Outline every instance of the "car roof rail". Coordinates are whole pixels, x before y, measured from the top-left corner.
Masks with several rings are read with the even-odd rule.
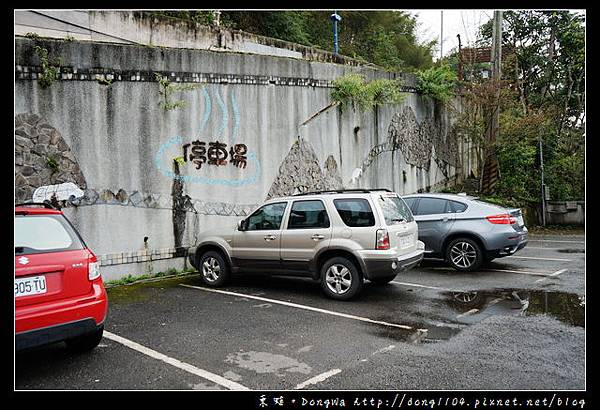
[[[394,192],[386,188],[375,188],[371,189],[345,189],[333,190],[313,191],[294,194],[293,196],[299,196],[314,195],[325,194],[348,193],[368,193],[377,191]]]
[[[46,202],[30,202],[15,204],[15,207],[32,206],[42,206],[46,208],[46,209],[50,209],[57,210],[49,201],[44,201]]]

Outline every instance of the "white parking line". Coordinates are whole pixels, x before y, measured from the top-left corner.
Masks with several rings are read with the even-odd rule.
[[[491,272],[497,271],[498,272],[516,273],[521,274],[540,276],[549,276],[549,273],[529,271],[517,270],[497,269],[495,268],[483,268],[482,271]],[[458,273],[461,273],[452,268],[438,267],[433,267],[430,269],[437,270],[454,271]]]
[[[477,308],[473,309],[472,309],[464,313],[460,314],[456,316],[456,319],[467,316],[471,315],[475,313],[479,312],[479,309],[475,309]]]
[[[503,300],[503,298],[495,298],[495,299],[491,301],[488,303],[488,307],[494,305],[499,302]]]
[[[376,351],[371,354],[373,355],[380,354],[385,352],[393,350],[395,347],[395,345],[389,345],[389,346],[379,349]]]
[[[568,262],[572,261],[571,259],[555,258],[546,258],[532,257],[513,255],[507,257],[509,258],[513,258],[526,259],[537,260],[556,261],[563,261]]]
[[[493,271],[504,272],[521,274],[539,276],[550,276],[550,274],[549,273],[539,272],[526,271],[518,270],[495,269],[483,269],[486,271]]]
[[[566,269],[561,269],[546,277],[539,279],[534,282],[538,283],[544,281],[551,277],[555,277],[568,270]]]
[[[389,283],[392,283],[402,285],[410,287],[415,287],[431,289],[448,291],[453,292],[460,292],[460,290],[450,289],[439,287],[423,285],[413,283],[401,282],[397,281],[393,281]]]
[[[342,371],[339,369],[332,369],[332,370],[325,372],[305,381],[304,382],[297,385],[294,389],[297,390],[302,389],[309,385],[315,384],[323,381],[327,379],[328,378],[340,373]]]
[[[170,357],[132,341],[112,333],[105,330],[103,333],[104,337],[114,341],[153,358],[164,362],[187,372],[198,376],[231,390],[250,390],[250,389],[240,384],[213,373],[212,373],[176,359]]]
[[[547,242],[566,243],[576,243],[583,244],[586,242],[584,241],[573,241],[555,240],[543,240],[529,239],[529,242]]]
[[[415,330],[421,332],[426,332],[428,329],[417,329],[411,326],[375,320],[363,317],[332,311],[294,303],[273,299],[266,298],[244,294],[221,290],[195,286],[184,284],[180,284],[180,286],[196,289],[204,291],[223,294],[233,296],[259,300],[291,307],[337,316],[359,321],[399,328],[407,330]]]

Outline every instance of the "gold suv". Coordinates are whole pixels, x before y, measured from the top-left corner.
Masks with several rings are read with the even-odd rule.
[[[232,274],[246,272],[298,276],[307,276],[319,281],[326,295],[335,299],[346,300],[355,296],[361,291],[365,279],[377,284],[386,284],[394,279],[396,275],[417,265],[423,259],[424,245],[418,239],[417,226],[410,209],[399,195],[386,189],[358,189],[354,190],[321,191],[298,194],[293,196],[270,199],[227,232],[222,229],[200,233],[198,245],[190,249],[189,257],[191,264],[199,270],[202,280],[206,285],[215,287],[224,285]]]

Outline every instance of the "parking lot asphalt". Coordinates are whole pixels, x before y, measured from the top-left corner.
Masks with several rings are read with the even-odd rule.
[[[497,259],[477,272],[461,274],[434,260],[425,261],[417,268],[404,273],[384,287],[367,283],[359,298],[345,303],[325,298],[318,283],[303,278],[254,276],[235,277],[227,287],[216,289],[205,289],[196,275],[108,289],[110,307],[103,341],[92,353],[74,355],[62,343],[15,355],[15,389],[22,389],[217,390],[287,390],[296,389],[343,390],[518,389],[585,389],[585,245],[583,235],[532,235],[527,247],[512,257]]]

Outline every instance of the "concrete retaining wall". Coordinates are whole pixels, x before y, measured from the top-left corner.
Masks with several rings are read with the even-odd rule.
[[[550,201],[545,205],[547,206],[546,213],[547,223],[553,225],[585,225],[585,201]]]
[[[199,230],[233,226],[267,197],[323,188],[381,187],[392,189],[402,194],[436,189],[470,172],[469,150],[452,128],[450,114],[430,100],[410,91],[415,79],[404,75],[409,97],[400,105],[385,105],[366,112],[331,105],[331,81],[350,72],[362,73],[368,78],[395,78],[395,74],[362,67],[291,58],[200,50],[159,48],[123,44],[16,38],[15,123],[16,200],[29,200],[38,187],[73,182],[85,193],[71,196],[64,209],[93,250],[102,257],[104,278],[110,279],[146,271],[153,258],[143,261],[137,253],[144,250],[156,251],[154,260],[171,257],[179,269],[185,248],[194,244]],[[186,106],[166,111],[160,104],[165,101],[154,73],[162,74],[174,84],[196,84],[198,88],[171,94],[171,102],[182,100]],[[38,80],[42,69],[35,45],[47,49],[50,61],[61,61],[59,77],[48,89],[41,88]]]

